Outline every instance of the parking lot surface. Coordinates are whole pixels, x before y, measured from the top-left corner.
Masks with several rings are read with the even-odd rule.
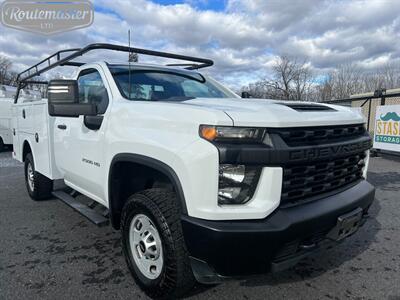
[[[120,247],[120,234],[110,227],[98,228],[58,200],[35,202],[28,197],[25,187],[22,165],[13,160],[10,153],[0,153],[0,299],[147,299],[135,284],[128,271]],[[205,287],[199,286],[188,299],[379,299],[400,300],[400,162],[381,158],[372,158],[370,165],[369,179],[377,188],[376,200],[370,210],[371,219],[356,234],[334,248],[319,252],[301,262],[298,266],[277,274],[260,276],[244,280],[233,280],[217,286]]]

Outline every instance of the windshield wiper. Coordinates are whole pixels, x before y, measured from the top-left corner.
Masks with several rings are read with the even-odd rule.
[[[197,97],[181,96],[176,96],[167,98],[159,99],[155,99],[137,98],[130,98],[130,100],[141,101],[149,101],[147,102],[154,101],[166,101],[164,102],[171,101],[183,101],[195,99]]]
[[[151,101],[149,99],[141,98],[128,98],[129,100],[140,101]]]
[[[181,96],[174,96],[176,97],[165,98],[167,99],[163,99],[160,101],[183,101],[195,99],[197,97]]]

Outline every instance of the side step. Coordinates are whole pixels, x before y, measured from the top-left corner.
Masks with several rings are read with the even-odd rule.
[[[96,225],[100,227],[101,227],[105,226],[109,224],[109,219],[104,216],[93,209],[94,207],[93,205],[92,208],[87,205],[80,202],[73,197],[69,194],[63,191],[58,190],[52,192],[52,195],[60,200],[84,216]]]

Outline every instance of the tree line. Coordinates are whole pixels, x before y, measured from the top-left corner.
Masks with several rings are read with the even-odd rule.
[[[378,89],[385,89],[400,88],[400,65],[393,63],[388,63],[378,68],[366,70],[353,63],[348,63],[340,65],[331,71],[326,73],[318,73],[312,70],[308,61],[294,57],[284,56],[279,56],[274,62],[270,75],[255,82],[241,88],[241,92],[245,91],[255,98],[290,100],[315,101],[319,102],[347,98],[351,95],[368,92],[372,92]]]
[[[17,80],[18,72],[14,71],[12,63],[9,59],[5,57],[0,55],[0,85],[17,86]],[[26,89],[31,89],[36,90],[41,92],[43,98],[44,96],[45,98],[46,92],[47,86],[46,86],[42,84],[28,84]],[[61,78],[62,78],[60,74],[56,74],[54,78],[54,79]]]

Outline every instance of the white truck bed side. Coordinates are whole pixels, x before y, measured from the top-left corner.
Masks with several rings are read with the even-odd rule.
[[[5,145],[11,145],[12,143],[12,130],[11,123],[12,113],[11,106],[12,108],[13,99],[9,98],[0,98],[0,137]]]
[[[16,130],[16,134],[14,138],[14,156],[18,161],[23,161],[23,147],[27,142],[31,148],[37,171],[50,179],[61,179],[62,177],[56,166],[54,158],[54,145],[53,140],[54,136],[53,131],[54,125],[54,118],[50,117],[48,113],[47,99],[43,99],[30,102],[29,101],[15,104],[13,107],[13,123]]]

